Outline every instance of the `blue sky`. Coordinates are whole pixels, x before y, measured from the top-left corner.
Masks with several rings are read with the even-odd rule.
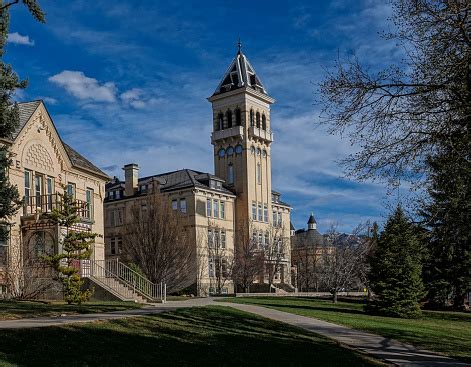
[[[315,214],[321,231],[326,231],[332,223],[342,231],[349,231],[359,223],[368,219],[382,221],[387,213],[386,205],[391,199],[383,185],[369,182],[359,183],[344,178],[342,167],[336,162],[357,149],[345,139],[331,135],[316,125],[321,107],[315,104],[315,84],[321,80],[338,55],[354,52],[361,60],[375,68],[400,58],[401,52],[395,45],[380,38],[378,32],[388,29],[391,9],[384,1],[359,0],[345,1],[258,1],[246,2],[224,1],[77,1],[57,2],[41,0],[41,4],[47,15],[47,24],[39,24],[19,5],[12,7],[10,38],[5,58],[21,76],[29,79],[30,84],[27,90],[18,94],[17,99],[22,101],[43,98],[63,139],[109,174],[122,177],[121,166],[134,161],[141,166],[141,176],[184,168],[213,172],[212,147],[210,143],[211,107],[206,98],[212,94],[236,52],[237,38],[241,38],[244,51],[261,78],[270,95],[278,101],[272,107],[271,120],[275,135],[272,151],[273,189],[282,192],[283,199],[293,206],[293,222],[296,228],[304,228],[311,210]]]

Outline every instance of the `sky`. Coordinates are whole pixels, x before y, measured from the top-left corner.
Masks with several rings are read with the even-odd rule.
[[[346,177],[339,161],[359,148],[350,144],[347,137],[329,135],[318,123],[322,106],[318,104],[317,85],[332,68],[336,58],[355,54],[365,64],[378,69],[402,57],[394,42],[381,39],[380,32],[390,29],[391,7],[384,1],[363,0],[303,1],[138,1],[40,1],[40,5],[46,13],[46,24],[37,23],[20,3],[12,7],[9,40],[5,57],[21,77],[29,80],[29,88],[16,94],[19,101],[43,99],[63,140],[72,146],[111,176],[123,177],[122,167],[128,163],[138,163],[143,176],[186,168],[213,173],[213,150],[210,140],[212,125],[211,104],[205,99],[212,94],[237,51],[237,41],[240,36],[243,50],[269,93],[276,101],[271,110],[271,122],[275,139],[272,145],[272,163],[273,189],[282,193],[282,200],[293,206],[292,221],[297,229],[304,227],[312,211],[322,233],[335,224],[339,231],[349,232],[360,223],[369,220],[383,222],[394,199],[383,184],[375,182],[358,182]]]

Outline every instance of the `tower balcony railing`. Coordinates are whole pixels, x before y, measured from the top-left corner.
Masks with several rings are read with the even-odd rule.
[[[221,130],[215,131],[212,133],[211,140],[213,142],[220,140],[225,139],[232,137],[240,137],[240,139],[242,139],[244,134],[244,127],[242,126],[233,126],[233,127]]]
[[[258,138],[264,140],[268,142],[273,142],[274,137],[273,136],[273,132],[270,130],[266,130],[252,126],[249,129],[249,136]]]
[[[62,208],[62,197],[56,193],[54,194],[37,195],[26,197],[24,197],[23,204],[23,216],[31,216],[36,215],[38,216],[42,214],[51,213],[54,209],[58,209]],[[84,201],[80,200],[75,200],[76,215],[83,220],[91,221],[93,216],[93,211],[91,205]]]

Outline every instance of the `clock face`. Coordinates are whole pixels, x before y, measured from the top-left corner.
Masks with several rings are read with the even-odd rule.
[[[222,148],[221,148],[218,153],[219,157],[221,157],[221,158],[225,156],[225,150]]]
[[[240,154],[242,153],[243,149],[242,145],[237,145],[235,148],[235,150],[236,154]]]
[[[234,152],[234,148],[230,146],[229,146],[226,151],[226,154],[229,156],[233,155]]]

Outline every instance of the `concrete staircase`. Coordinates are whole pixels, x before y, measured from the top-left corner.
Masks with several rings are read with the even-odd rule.
[[[132,301],[141,303],[154,302],[166,303],[166,283],[154,284],[137,272],[117,260],[81,260],[80,264],[81,276],[87,279],[106,292],[123,301]]]

